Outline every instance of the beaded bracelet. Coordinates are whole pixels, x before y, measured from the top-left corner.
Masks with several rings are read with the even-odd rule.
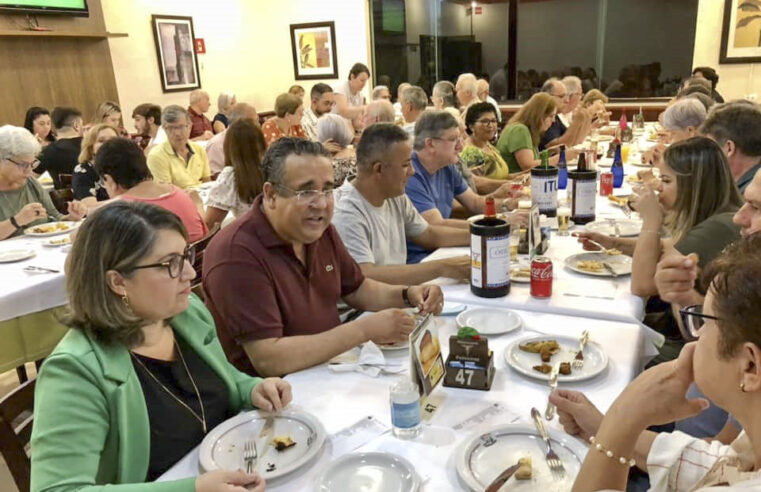
[[[595,436],[590,436],[589,441],[593,446],[596,450],[602,453],[609,458],[614,459],[614,455],[613,451],[605,448],[601,443],[597,442]],[[624,465],[628,465],[629,468],[635,466],[636,462],[634,459],[628,459],[622,456],[615,460]]]

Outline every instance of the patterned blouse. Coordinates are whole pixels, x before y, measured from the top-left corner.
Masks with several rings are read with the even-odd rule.
[[[284,133],[278,126],[274,117],[264,122],[261,128],[265,139],[266,144],[268,147],[274,142],[284,137],[297,137],[307,139],[309,138],[300,124],[294,125],[290,127],[288,133]]]
[[[236,189],[234,172],[232,166],[226,166],[221,171],[209,192],[209,196],[206,205],[208,207],[212,207],[230,212],[236,217],[240,216],[250,209],[252,203],[245,203],[241,201]]]

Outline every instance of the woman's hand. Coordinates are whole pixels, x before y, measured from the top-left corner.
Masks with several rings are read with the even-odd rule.
[[[614,403],[609,413],[615,413],[619,419],[623,418],[638,423],[644,428],[653,425],[660,425],[685,419],[694,416],[708,408],[709,402],[702,398],[688,400],[685,394],[694,380],[693,371],[693,359],[696,343],[692,342],[685,345],[681,351],[678,359],[657,365],[645,371],[629,384]]]
[[[583,393],[575,391],[561,389],[553,392],[550,396],[550,402],[554,404],[557,408],[559,420],[565,431],[572,435],[578,436],[586,441],[593,435],[596,435],[603,418],[603,414],[591,403]]]
[[[30,203],[24,206],[15,216],[16,221],[20,226],[24,226],[36,220],[47,218],[47,212],[43,205],[35,202],[36,203]]]
[[[584,231],[582,232],[573,233],[573,236],[578,238],[578,242],[582,244],[584,250],[591,251],[599,251],[600,247],[592,243],[591,241],[597,242],[606,249],[613,249],[616,245],[615,239],[609,236],[600,233]]]
[[[265,411],[280,411],[292,401],[291,385],[288,382],[278,377],[265,378],[263,381],[255,386],[251,393],[251,403],[256,407]]]
[[[240,471],[234,471],[218,470],[205,473],[197,477],[195,483],[195,492],[263,492],[265,489],[265,480],[256,473],[250,475]]]
[[[82,202],[76,201],[68,202],[68,217],[70,220],[77,221],[82,219],[87,213],[87,208]]]
[[[664,214],[654,190],[648,186],[640,186],[635,188],[633,193],[629,200],[630,207],[640,214],[644,222],[655,222],[659,225],[662,223]]]
[[[408,289],[408,295],[410,303],[414,306],[418,307],[421,313],[428,313],[439,314],[443,307],[443,294],[439,286],[431,285],[422,285],[418,286],[410,286]]]

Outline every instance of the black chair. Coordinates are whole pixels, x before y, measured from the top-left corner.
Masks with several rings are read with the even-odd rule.
[[[195,259],[193,265],[196,275],[195,279],[191,282],[191,290],[203,299],[204,298],[203,293],[201,288],[202,278],[203,258],[205,249],[213,238],[219,231],[221,227],[220,223],[215,223],[209,231],[207,235],[195,242],[191,243],[191,247],[195,249]]]
[[[58,174],[58,177],[59,189],[67,189],[72,188],[72,183],[73,175],[71,174]]]
[[[34,391],[36,378],[21,385],[3,398],[0,402],[0,453],[5,461],[20,492],[26,492],[30,490],[30,458],[26,450],[31,437],[32,427],[32,414],[34,399]],[[20,422],[16,422],[20,418]]]
[[[50,190],[49,193],[52,201],[54,205],[59,212],[63,214],[68,214],[68,203],[74,200],[74,196],[73,191],[70,187],[65,189],[58,189]]]

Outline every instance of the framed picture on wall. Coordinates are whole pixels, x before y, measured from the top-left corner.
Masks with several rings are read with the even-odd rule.
[[[201,87],[198,65],[195,48],[193,22],[191,17],[152,15],[152,24],[162,85],[163,92],[187,91]]]
[[[338,78],[337,60],[334,22],[322,22],[298,24],[291,24],[290,28],[295,80],[301,80]]]
[[[725,0],[724,15],[722,31],[720,58],[720,63],[754,63],[761,62],[761,0]]]

